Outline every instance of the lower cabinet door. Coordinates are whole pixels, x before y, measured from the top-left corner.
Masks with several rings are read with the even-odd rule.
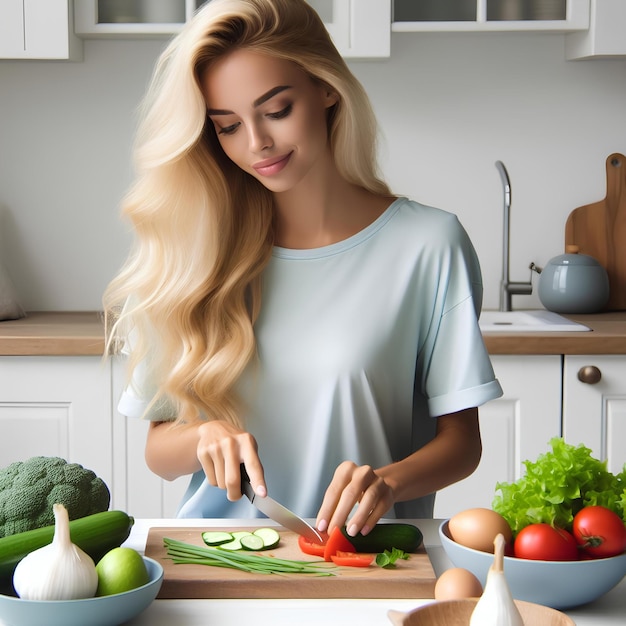
[[[479,467],[471,476],[438,492],[435,503],[434,517],[447,518],[462,510],[477,507],[490,508],[495,495],[497,482],[512,482],[521,476],[524,470],[523,461],[532,460],[549,449],[548,442],[552,437],[561,435],[561,408],[562,368],[560,355],[536,355],[527,356],[497,355],[492,357],[493,366],[504,393],[503,397],[490,402],[479,409],[483,453]]]
[[[564,399],[563,403],[564,427],[564,437],[567,442],[573,445],[583,444],[592,450],[592,454],[597,458],[607,461],[607,468],[614,473],[619,473],[626,462],[626,355],[586,355],[584,356],[566,356],[564,364]]]
[[[57,456],[82,465],[93,471],[104,480],[113,492],[113,484],[110,377],[110,368],[97,356],[7,356],[0,359],[0,466],[5,466],[15,461],[22,461],[33,456]]]

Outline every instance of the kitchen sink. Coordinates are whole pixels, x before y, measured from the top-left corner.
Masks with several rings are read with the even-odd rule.
[[[566,332],[591,331],[588,327],[570,320],[558,314],[545,310],[528,310],[506,311],[485,310],[480,314],[479,325],[482,331],[489,332],[517,332],[521,331],[534,332]]]

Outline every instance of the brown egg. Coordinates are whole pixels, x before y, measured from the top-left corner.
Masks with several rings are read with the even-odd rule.
[[[512,531],[507,521],[498,513],[488,508],[475,508],[463,511],[450,518],[448,525],[451,538],[456,542],[464,546],[485,552],[494,553],[494,540],[497,534],[501,533],[508,545],[512,539]]]
[[[437,580],[435,585],[434,596],[436,600],[453,600],[467,598],[476,598],[481,596],[483,591],[481,583],[473,573],[463,568],[452,568],[443,572]]]

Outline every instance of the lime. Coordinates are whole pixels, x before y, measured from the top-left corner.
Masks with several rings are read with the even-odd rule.
[[[144,561],[141,555],[132,548],[120,547],[111,550],[103,556],[96,566],[98,577],[98,586],[96,596],[110,595],[125,592],[141,586],[149,582],[149,575]]]

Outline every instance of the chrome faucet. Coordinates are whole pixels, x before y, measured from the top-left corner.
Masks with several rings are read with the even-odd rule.
[[[499,311],[512,311],[512,295],[530,295],[532,292],[532,271],[537,271],[535,264],[531,263],[529,267],[531,271],[531,279],[527,282],[510,282],[509,265],[510,255],[509,251],[510,241],[510,219],[511,197],[512,197],[510,181],[507,170],[502,162],[498,160],[495,164],[500,174],[502,180],[504,195],[503,230],[503,250],[502,277],[500,285]]]

